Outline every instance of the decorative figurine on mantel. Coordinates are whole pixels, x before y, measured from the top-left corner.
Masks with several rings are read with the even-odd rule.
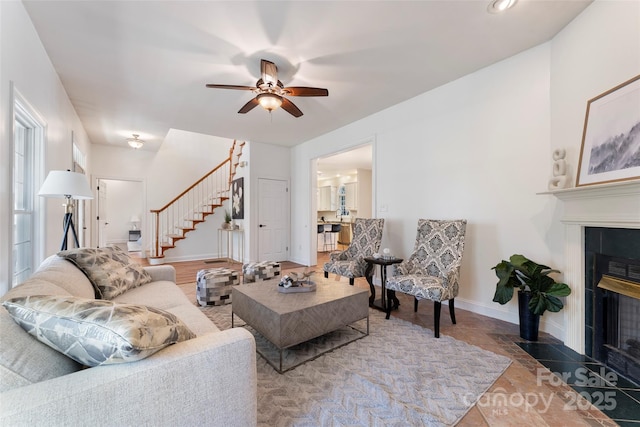
[[[292,272],[288,275],[284,275],[279,282],[278,291],[282,293],[288,293],[311,292],[316,290],[316,284],[310,281],[310,277],[314,272],[307,269],[302,272]]]
[[[565,158],[566,154],[565,149],[555,149],[552,156],[554,161],[553,164],[553,177],[549,180],[548,185],[548,189],[552,191],[562,189],[566,187],[569,181],[569,178],[567,174],[567,167]]]

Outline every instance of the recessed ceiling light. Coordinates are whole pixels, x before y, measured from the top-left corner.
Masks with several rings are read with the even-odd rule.
[[[511,8],[517,3],[517,0],[492,0],[488,6],[487,9],[488,12],[494,14],[502,13]]]

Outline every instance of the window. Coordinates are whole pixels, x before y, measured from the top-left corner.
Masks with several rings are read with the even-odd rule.
[[[13,219],[12,228],[11,278],[13,287],[24,281],[33,273],[36,261],[40,261],[43,244],[34,240],[41,228],[40,223],[42,216],[39,202],[36,195],[36,186],[41,183],[42,157],[41,153],[44,137],[44,125],[35,111],[14,90],[14,130],[12,176],[12,215]]]
[[[14,200],[13,209],[13,286],[23,281],[33,272],[33,244],[32,240],[33,232],[33,185],[31,181],[33,174],[33,132],[16,117],[14,136],[14,158],[13,189]]]

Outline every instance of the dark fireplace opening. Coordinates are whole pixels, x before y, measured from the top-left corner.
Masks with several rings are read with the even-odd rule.
[[[622,375],[635,382],[640,384],[640,259],[621,258],[596,253],[595,257],[593,321],[593,342],[592,357],[610,367]]]
[[[630,295],[628,289],[640,288],[640,229],[609,228],[599,227],[585,227],[585,354],[590,357],[608,366],[619,374],[640,385],[640,336],[640,299],[632,290]]]

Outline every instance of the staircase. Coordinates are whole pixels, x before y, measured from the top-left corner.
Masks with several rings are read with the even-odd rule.
[[[186,238],[187,234],[196,229],[197,224],[205,221],[206,217],[214,213],[218,208],[222,208],[225,201],[229,199],[233,179],[240,161],[245,142],[239,143],[234,140],[228,157],[212,170],[189,187],[160,209],[149,210],[153,216],[152,231],[152,239],[153,243],[149,260],[150,264],[162,264],[165,252],[176,247],[177,242]]]

